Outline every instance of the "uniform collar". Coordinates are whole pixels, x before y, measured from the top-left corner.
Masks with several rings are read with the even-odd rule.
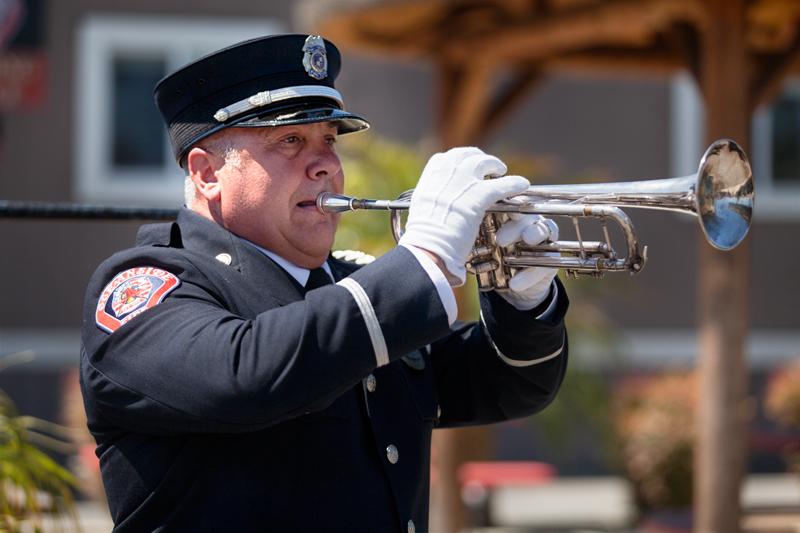
[[[240,239],[244,242],[257,249],[275,262],[297,281],[304,288],[310,275],[310,270],[306,268],[298,266],[275,253],[245,239]],[[327,261],[321,266],[333,280],[334,277],[332,271]]]
[[[269,287],[269,296],[281,305],[303,299],[302,289],[304,285],[299,285],[296,279],[274,261],[248,242],[244,241],[213,221],[187,209],[180,209],[176,224],[179,228],[183,247],[194,252],[210,256],[227,265],[247,278],[249,283],[259,287]]]
[[[236,270],[260,287],[270,287],[270,296],[279,303],[283,304],[304,299],[302,292],[310,274],[309,270],[297,266],[277,255],[235,235],[216,223],[186,208],[179,211],[176,223],[147,225],[141,228],[137,237],[137,245],[167,246],[186,249],[196,253],[210,256]],[[335,264],[331,268],[331,261],[338,263],[330,257],[322,266],[335,281],[349,274]]]

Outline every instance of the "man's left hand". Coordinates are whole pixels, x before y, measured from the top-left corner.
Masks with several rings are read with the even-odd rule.
[[[548,296],[552,282],[557,273],[558,269],[541,267],[530,267],[518,271],[509,281],[510,291],[499,291],[500,295],[519,310],[530,310],[542,303]],[[499,246],[507,246],[520,240],[530,245],[536,245],[549,241],[557,241],[559,234],[558,227],[554,221],[538,215],[529,215],[510,213],[510,219],[498,231],[496,235],[496,241]]]

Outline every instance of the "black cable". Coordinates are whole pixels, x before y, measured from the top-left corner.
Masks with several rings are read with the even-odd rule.
[[[109,220],[173,220],[177,217],[178,209],[157,208],[147,207],[109,206],[85,204],[55,203],[0,200],[0,218],[43,219]]]

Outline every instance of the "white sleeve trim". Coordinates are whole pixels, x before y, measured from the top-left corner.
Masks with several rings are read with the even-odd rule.
[[[564,346],[564,342],[563,337],[561,347],[552,353],[536,359],[528,360],[518,360],[510,358],[501,352],[492,339],[484,320],[483,314],[481,311],[480,316],[481,324],[490,343],[501,360],[511,366],[520,368],[523,367],[528,367],[545,362],[558,356],[562,353]]]
[[[548,318],[555,308],[558,297],[558,287],[554,279],[551,283],[552,291],[552,298],[548,306],[541,314],[536,317],[537,320],[542,319]]]
[[[380,324],[368,296],[361,285],[351,278],[345,278],[336,283],[340,286],[348,290],[354,299],[364,319],[372,345],[378,368],[389,363],[388,351]]]
[[[412,245],[402,244],[402,246],[411,252],[428,275],[436,289],[443,307],[446,312],[448,320],[448,324],[451,325],[456,321],[458,312],[457,303],[451,286],[441,270],[427,254],[420,249]]]

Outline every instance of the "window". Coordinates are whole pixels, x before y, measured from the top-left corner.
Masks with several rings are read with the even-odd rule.
[[[112,58],[112,75],[111,86],[113,102],[111,120],[111,163],[113,168],[121,169],[151,168],[157,171],[165,159],[165,146],[160,136],[151,134],[162,128],[162,122],[150,96],[155,85],[167,72],[166,58],[158,55],[140,56],[122,53]]]
[[[169,206],[180,205],[183,195],[183,173],[174,161],[162,119],[153,101],[153,86],[165,75],[209,52],[249,38],[280,32],[283,28],[273,20],[244,20],[235,18],[195,19],[180,17],[93,16],[84,20],[78,29],[75,89],[76,98],[75,141],[75,195],[79,200],[126,204],[142,203]]]
[[[800,79],[794,78],[786,82],[781,93],[770,105],[759,108],[754,115],[753,122],[752,147],[753,170],[757,180],[756,213],[763,210],[765,216],[780,218],[790,215],[800,218]]]
[[[800,218],[800,79],[791,79],[784,84],[782,93],[769,105],[761,107],[754,113],[751,124],[751,144],[749,155],[756,187],[756,206],[753,217],[757,220],[783,220]],[[695,172],[704,146],[704,116],[702,98],[693,80],[687,75],[679,75],[672,82],[672,158],[675,175],[686,175]]]

